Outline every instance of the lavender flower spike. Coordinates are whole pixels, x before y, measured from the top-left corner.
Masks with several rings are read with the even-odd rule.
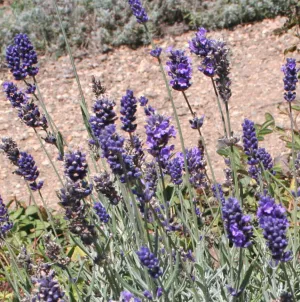
[[[105,208],[100,202],[96,202],[94,205],[94,209],[101,222],[105,223],[105,224],[109,222],[110,218],[110,217]]]
[[[258,167],[259,162],[258,151],[258,140],[256,135],[256,131],[254,126],[254,122],[250,121],[252,120],[245,119],[243,125],[242,123],[243,131],[243,143],[244,151],[248,158],[249,172],[250,176],[255,179],[259,178],[258,177],[259,172]]]
[[[159,261],[157,257],[152,253],[150,252],[149,248],[144,246],[145,247],[141,247],[139,251],[136,252],[139,257],[141,264],[148,268],[148,273],[149,273],[151,277],[156,279],[160,276],[162,275],[162,270],[159,265]]]
[[[291,251],[284,251],[288,245],[287,232],[289,224],[288,220],[286,216],[286,211],[284,207],[280,204],[276,204],[274,199],[267,195],[261,196],[257,213],[258,218],[260,227],[263,229],[263,235],[267,242],[267,245],[270,250],[272,254],[272,259],[276,261],[276,262],[280,261],[285,262],[291,260],[292,255]]]
[[[151,50],[150,53],[151,56],[157,58],[159,58],[161,54],[162,50],[163,49],[159,47],[155,47],[157,48]]]
[[[121,108],[120,112],[123,116],[122,115],[121,120],[123,124],[122,129],[127,132],[131,133],[135,131],[137,126],[138,125],[133,123],[136,119],[135,115],[137,108],[137,100],[134,96],[132,90],[126,90],[126,95],[122,97],[121,102]]]
[[[35,295],[33,297],[31,301],[33,302],[42,301],[61,302],[65,301],[62,299],[65,295],[65,294],[60,287],[59,283],[55,278],[54,280],[55,274],[55,273],[52,269],[48,274],[44,271],[40,278],[35,278],[33,279],[33,283],[37,285],[37,291]]]
[[[149,19],[145,10],[142,5],[140,0],[128,0],[128,2],[131,8],[133,13],[136,18],[138,23],[146,23]]]
[[[28,98],[25,93],[24,93],[21,91],[19,91],[17,86],[12,82],[4,82],[3,85],[3,89],[6,94],[6,97],[10,102],[12,106],[12,107],[16,108],[20,108],[20,107],[28,102]]]
[[[65,173],[71,180],[75,182],[78,180],[83,180],[87,174],[87,168],[86,155],[80,151],[75,151],[69,153],[65,155]]]
[[[296,60],[291,58],[287,58],[286,64],[282,66],[282,72],[283,70],[285,76],[283,80],[285,93],[284,94],[284,99],[289,102],[291,102],[295,100],[296,96],[296,91],[295,93],[296,88],[296,84],[298,81],[297,74],[299,70],[299,69],[296,68]]]
[[[12,229],[13,225],[14,224],[10,221],[7,209],[0,195],[0,239],[2,240],[4,239],[7,232]]]
[[[170,50],[169,61],[165,64],[167,64],[168,75],[173,79],[170,82],[171,87],[175,90],[182,91],[184,91],[188,89],[192,84],[191,82],[192,72],[191,62],[189,58],[185,55],[185,51],[179,50]]]
[[[171,178],[171,180],[174,184],[179,185],[183,182],[182,177],[184,162],[184,158],[182,153],[179,153],[179,154],[168,162],[167,167],[167,174],[169,174]]]
[[[33,77],[37,75],[39,69],[35,66],[38,62],[36,53],[27,35],[25,34],[17,34],[14,39],[14,44],[9,46],[6,51],[6,58],[7,64],[15,79],[16,80],[22,80],[29,76],[33,76]]]
[[[131,292],[126,291],[122,291],[121,294],[120,301],[123,302],[141,302],[141,300],[140,299],[135,297]]]
[[[249,247],[252,243],[251,242],[251,238],[253,234],[252,226],[250,224],[250,216],[246,215],[243,215],[240,205],[238,200],[234,198],[228,198],[222,205],[222,216],[229,241],[233,243],[237,247],[241,248],[245,248]]]
[[[39,172],[33,157],[25,152],[20,152],[20,156],[17,163],[18,167],[18,169],[14,172],[17,174],[23,176],[25,180],[29,181],[31,189],[35,191],[41,189],[43,185],[43,180],[38,183],[36,183],[36,181],[39,175]]]
[[[189,121],[192,129],[200,129],[203,125],[204,119],[204,115],[203,115],[199,118],[200,117],[195,117],[191,120]]]
[[[164,116],[159,114],[152,114],[147,118],[146,133],[147,137],[146,142],[148,146],[148,150],[151,155],[157,158],[161,155],[161,151],[166,147],[171,137],[175,137],[176,133],[174,126],[170,126],[170,118]]]

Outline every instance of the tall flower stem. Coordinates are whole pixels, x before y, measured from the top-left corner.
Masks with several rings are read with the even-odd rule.
[[[281,263],[282,269],[285,275],[286,280],[288,284],[289,289],[292,295],[293,302],[296,302],[297,301],[295,297],[294,290],[293,292],[293,287],[291,285],[290,279],[287,273],[286,266],[286,264],[285,263]]]
[[[238,187],[238,181],[236,167],[234,161],[234,151],[232,143],[230,146],[230,161],[233,174],[234,181],[235,191],[236,196],[239,196]],[[232,133],[231,129],[231,125],[229,111],[228,102],[225,102],[226,113],[228,126],[229,136],[230,139]]]
[[[50,162],[59,180],[62,185],[63,185],[63,182],[60,176],[56,167],[49,154],[40,137],[35,128],[34,129],[35,133],[39,141],[41,146]]]
[[[214,91],[216,96],[219,112],[220,112],[223,126],[224,133],[225,137],[228,137],[228,135],[230,136],[230,131],[229,129],[229,135],[228,132],[227,131],[225,119],[222,108],[221,103],[219,98],[219,94],[218,94],[214,79],[212,77],[211,79]]]
[[[296,196],[294,199],[293,217],[294,227],[294,242],[293,246],[294,254],[294,265],[296,265],[296,255],[298,243],[298,226],[297,211],[298,187],[296,171],[295,164],[296,160],[295,155],[295,140],[294,129],[294,125],[291,102],[289,102],[289,114],[291,126],[292,138],[292,167],[293,175],[295,183],[295,192]]]
[[[52,215],[49,211],[46,203],[40,190],[38,190],[40,197],[42,201],[44,207],[46,211],[48,218],[49,221],[51,225],[56,238],[57,239],[59,238],[56,231],[55,226]]]
[[[69,56],[73,71],[77,84],[79,90],[81,101],[81,108],[87,119],[89,119],[89,113],[87,108],[87,104],[85,100],[84,94],[82,88],[77,71],[74,59],[67,37],[64,27],[63,27],[61,15],[59,11],[58,5],[56,0],[52,0],[52,1],[54,5],[59,22],[60,26],[66,45],[67,51]]]
[[[217,184],[216,178],[214,172],[210,158],[210,156],[209,156],[205,142],[201,132],[199,128],[198,130],[199,136],[200,136],[200,140],[204,150],[207,160],[214,184]],[[194,113],[191,107],[187,97],[184,91],[183,90],[183,95],[192,115],[193,117],[194,115]],[[217,197],[221,205],[220,196],[220,191],[219,193],[218,187],[216,187],[217,195]]]
[[[161,73],[162,73],[165,84],[167,90],[168,96],[171,102],[172,107],[175,118],[180,139],[181,146],[183,155],[184,155],[184,164],[187,176],[188,179],[189,179],[188,165],[186,155],[186,150],[185,146],[181,127],[173,97],[170,88],[161,60],[158,57],[158,61]],[[192,205],[192,214],[196,230],[197,236],[198,239],[199,237],[198,222],[194,207]],[[145,22],[143,24],[148,38],[151,43],[153,50],[155,47],[155,45],[150,35],[150,33]],[[187,184],[190,197],[192,203],[193,197],[193,193],[191,188],[191,184],[188,181]]]

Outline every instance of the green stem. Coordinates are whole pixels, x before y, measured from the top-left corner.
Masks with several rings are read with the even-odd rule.
[[[77,71],[75,64],[74,58],[69,44],[65,30],[62,24],[61,14],[60,14],[58,6],[56,0],[52,0],[54,5],[59,22],[60,26],[66,45],[67,51],[69,56],[73,71],[79,90],[82,104],[83,104],[86,109],[87,109],[87,106],[82,88]],[[89,115],[86,116],[89,117]]]
[[[225,119],[222,108],[218,93],[216,87],[215,83],[213,78],[211,78],[212,83],[216,97],[219,110],[219,112],[220,112],[223,125],[224,133],[225,137],[228,137],[228,133],[226,127]],[[229,129],[229,137],[231,133]]]
[[[35,133],[39,141],[41,146],[46,154],[46,155],[50,162],[59,180],[62,185],[64,185],[62,180],[55,165],[50,156],[41,139],[35,128],[34,129]]]
[[[292,287],[291,284],[289,276],[288,276],[286,268],[285,263],[281,263],[282,268],[285,275],[285,278],[288,284],[288,286],[293,298],[293,301],[295,302],[297,301]]]
[[[234,152],[233,145],[230,145],[230,157],[231,167],[233,175],[235,191],[235,195],[238,196],[239,196],[238,185],[238,179],[237,175],[236,166],[234,162]],[[227,120],[228,124],[229,134],[229,138],[231,137],[232,133],[231,128],[230,117],[229,113],[228,102],[225,103],[225,104]]]
[[[47,205],[44,199],[40,190],[38,191],[44,207],[46,211],[48,218],[49,221],[51,225],[56,238],[57,239],[59,238],[56,231],[54,222],[53,221],[52,216],[48,209]]]

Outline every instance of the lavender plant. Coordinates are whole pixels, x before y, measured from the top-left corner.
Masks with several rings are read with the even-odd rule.
[[[4,82],[4,93],[21,120],[35,132],[40,129],[46,133],[45,142],[53,145],[58,149],[64,170],[63,177],[55,170],[61,182],[57,201],[63,212],[63,218],[46,207],[46,216],[40,210],[38,217],[44,224],[50,222],[52,229],[43,225],[42,231],[47,231],[46,236],[34,236],[30,246],[17,232],[23,218],[15,209],[10,215],[0,198],[0,238],[5,244],[0,256],[0,273],[8,283],[16,301],[235,301],[296,301],[300,300],[299,273],[299,234],[297,208],[297,192],[295,200],[289,188],[293,181],[274,166],[272,158],[265,148],[259,147],[259,132],[252,121],[245,119],[243,123],[243,149],[231,129],[228,103],[231,95],[229,51],[225,42],[207,38],[207,31],[201,27],[189,44],[190,51],[201,59],[199,70],[211,79],[224,125],[224,137],[220,139],[226,145],[220,153],[227,166],[223,185],[217,182],[202,131],[206,127],[203,116],[198,117],[192,108],[185,92],[192,84],[192,61],[183,50],[170,49],[166,63],[161,48],[154,44],[150,54],[159,65],[172,106],[183,152],[178,152],[172,140],[177,135],[172,119],[157,111],[145,96],[137,97],[131,89],[118,102],[109,96],[99,80],[93,78],[92,87],[95,97],[91,116],[83,99],[81,105],[83,117],[90,135],[88,143],[93,153],[102,157],[101,161],[92,156],[93,165],[88,165],[91,157],[81,149],[67,149],[62,136],[45,109],[41,97],[36,95],[38,70],[36,52],[25,34],[17,35],[13,45],[7,49],[7,64],[15,79],[25,83],[26,89],[19,89],[13,82]],[[0,148],[16,168],[15,173],[23,177],[29,184],[31,198],[35,196],[31,191],[37,191],[43,201],[41,190],[43,183],[38,181],[39,171],[32,156],[20,150],[12,138],[3,138]],[[191,131],[197,130],[199,137],[191,148],[185,148],[179,119],[172,93],[182,93],[191,114]],[[289,59],[284,67],[284,97],[290,104],[296,100],[295,89],[298,70],[293,59]],[[128,3],[136,19],[151,37],[147,25],[150,21],[145,8],[140,1],[129,0]],[[144,133],[137,133],[138,105],[145,111]],[[289,220],[291,203],[293,203],[293,224]],[[297,182],[298,159],[295,163],[295,181]],[[120,124],[115,109],[116,104],[120,111]],[[37,103],[42,106],[45,116],[40,112]],[[227,121],[221,105],[225,106]],[[266,250],[270,254],[271,262],[266,255]],[[60,223],[63,229],[58,232]],[[167,75],[164,69],[167,64]]]

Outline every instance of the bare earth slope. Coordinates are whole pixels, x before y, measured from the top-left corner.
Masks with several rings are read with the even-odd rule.
[[[279,116],[277,105],[282,99],[283,88],[281,66],[284,61],[283,50],[295,41],[291,35],[275,36],[272,31],[283,24],[284,19],[279,17],[273,20],[266,20],[260,23],[236,27],[233,31],[225,30],[209,33],[210,37],[219,37],[227,41],[231,51],[232,77],[232,97],[230,101],[230,110],[232,122],[232,127],[236,133],[241,133],[241,124],[244,118],[248,118],[258,122],[264,122],[264,113],[268,111],[274,115],[278,123],[282,125],[288,125],[285,116]],[[172,111],[156,60],[148,55],[149,49],[141,48],[135,51],[123,47],[108,54],[84,54],[76,59],[78,71],[86,99],[91,108],[93,97],[91,89],[91,76],[94,75],[102,80],[110,96],[115,99],[119,109],[119,100],[128,88],[132,89],[137,97],[143,95],[149,98],[150,104],[164,114],[172,115]],[[38,78],[45,101],[54,120],[65,137],[70,147],[87,149],[87,136],[79,110],[79,96],[76,82],[73,76],[69,58],[63,57],[56,61],[44,57],[40,59],[40,71]],[[9,102],[5,100],[3,93],[0,93],[0,136],[12,136],[17,142],[20,148],[27,151],[33,155],[37,163],[45,183],[42,193],[47,202],[53,204],[57,203],[56,191],[60,186],[58,181],[47,158],[39,144],[33,130],[25,126],[18,120],[16,111],[11,109]],[[197,69],[198,59],[193,56],[193,85],[187,92],[192,105],[199,115],[205,114],[205,122],[203,131],[218,179],[222,181],[223,175],[222,171],[223,167],[222,158],[216,154],[216,141],[222,134],[222,126],[210,80],[202,75]],[[12,174],[13,168],[5,156],[0,154],[1,163],[0,178],[0,193],[5,201],[15,198],[26,201],[30,198],[23,181],[19,176]],[[189,114],[181,94],[174,91],[174,95],[180,118],[187,146],[197,145],[197,137],[195,132],[189,128]],[[192,38],[194,33],[190,32],[176,38],[168,37],[157,43],[165,49],[170,46],[177,48],[186,48],[188,40]],[[274,136],[270,136],[262,145],[268,149],[273,156],[279,156],[284,150],[284,144]],[[138,131],[144,139],[144,124],[145,120],[143,112],[139,109],[138,116]],[[57,166],[62,167],[62,162],[56,160],[57,152],[54,147],[46,146]],[[11,78],[7,72],[1,72],[0,77],[0,83]],[[178,139],[176,144],[179,151]],[[162,59],[166,60],[165,53]],[[37,201],[39,197],[35,194]]]

